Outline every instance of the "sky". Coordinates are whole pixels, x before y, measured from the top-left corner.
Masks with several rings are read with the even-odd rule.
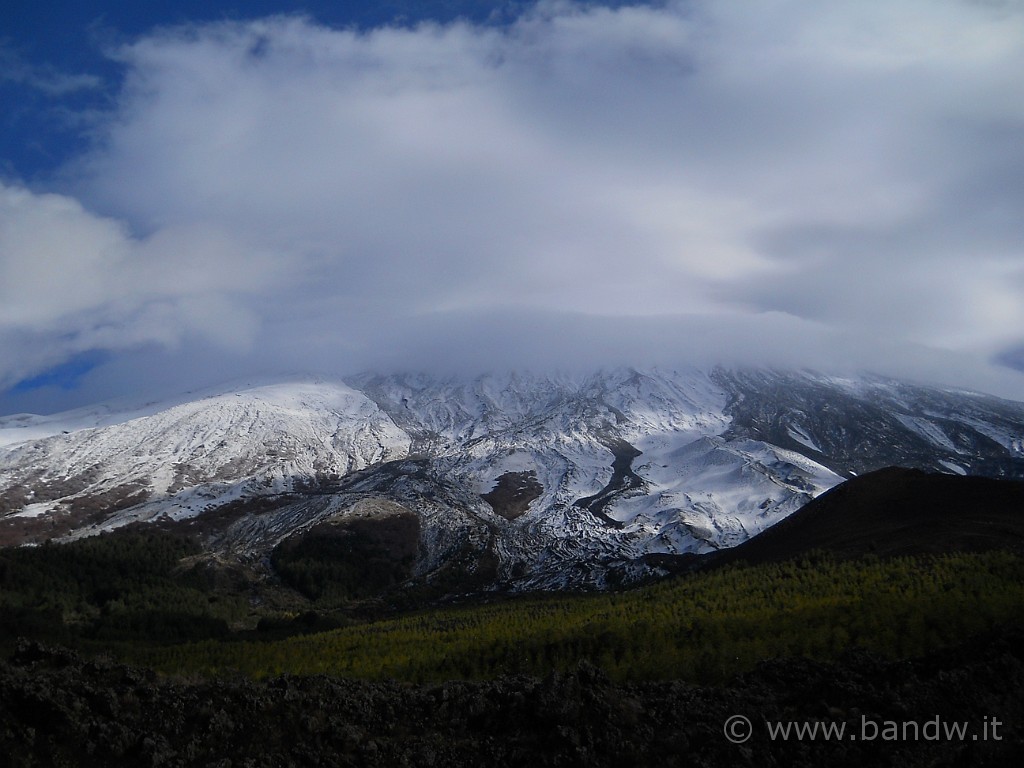
[[[1020,0],[768,0],[752,4],[707,0],[630,3],[441,1],[435,2],[9,2],[0,18],[0,413],[51,412],[113,397],[177,391],[245,377],[413,370],[465,374],[497,369],[711,364],[797,366],[838,373],[868,371],[1024,398],[1024,2]]]

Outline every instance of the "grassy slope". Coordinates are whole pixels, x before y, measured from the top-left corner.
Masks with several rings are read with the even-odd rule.
[[[584,658],[603,668],[614,679],[682,679],[718,682],[767,658],[796,655],[830,659],[854,646],[871,649],[893,656],[916,655],[1007,624],[1019,624],[1024,616],[1024,557],[1000,552],[842,561],[819,555],[779,564],[739,566],[679,578],[642,589],[606,595],[533,597],[481,606],[445,609],[272,642],[205,642],[130,650],[133,658],[167,672],[240,673],[255,676],[322,673],[413,681],[489,677],[509,672],[539,674],[572,667]]]

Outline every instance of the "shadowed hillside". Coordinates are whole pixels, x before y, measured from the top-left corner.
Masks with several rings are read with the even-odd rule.
[[[773,527],[737,547],[714,554],[702,564],[704,568],[742,560],[751,563],[778,562],[797,557],[813,550],[825,550],[843,559],[868,555],[887,556],[989,551],[997,548],[1024,552],[1024,482],[926,473],[915,469],[886,468],[848,481],[825,493]]]

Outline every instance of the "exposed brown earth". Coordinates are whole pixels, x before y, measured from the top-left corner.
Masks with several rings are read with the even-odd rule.
[[[543,488],[537,480],[535,470],[520,472],[506,472],[498,478],[494,489],[486,494],[482,494],[482,498],[490,504],[495,513],[510,521],[516,519],[528,511],[530,503],[541,495]]]
[[[0,518],[0,547],[42,543],[48,539],[61,537],[85,525],[103,522],[113,513],[145,502],[149,496],[149,491],[139,485],[124,485],[105,492],[87,496],[72,497],[62,502],[59,510],[35,517],[24,517],[13,515]],[[39,497],[39,501],[51,500]]]

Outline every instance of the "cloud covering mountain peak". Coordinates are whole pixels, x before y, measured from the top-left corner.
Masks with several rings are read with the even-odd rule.
[[[1020,377],[993,363],[1021,345],[1024,181],[1021,122],[1024,16],[1019,5],[948,2],[769,3],[740,11],[715,2],[614,7],[542,2],[507,24],[431,23],[364,30],[331,28],[306,17],[283,16],[157,28],[110,51],[125,73],[108,111],[88,116],[92,141],[50,184],[5,182],[0,198],[0,265],[7,277],[0,336],[6,350],[0,380],[7,387],[86,350],[112,349],[115,360],[89,376],[97,397],[119,380],[137,386],[169,371],[185,380],[255,371],[417,367],[424,361],[462,367],[692,357],[870,368],[1020,393]]]

